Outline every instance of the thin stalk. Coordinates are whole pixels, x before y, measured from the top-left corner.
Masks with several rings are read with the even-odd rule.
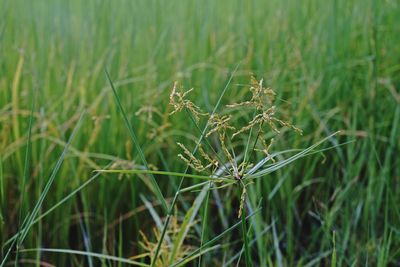
[[[200,252],[200,250],[210,246],[214,244],[214,243],[218,241],[226,235],[238,227],[241,226],[242,222],[243,221],[239,221],[227,229],[223,231],[223,232],[216,236],[211,240],[205,243],[202,247],[195,250],[185,257],[172,265],[169,267],[174,267],[179,265],[187,259],[192,257]],[[245,216],[245,220],[247,220],[256,214],[261,210],[261,209],[262,208],[258,209],[246,217]]]
[[[67,153],[70,145],[76,134],[82,122],[83,117],[85,113],[82,113],[79,119],[77,124],[73,130],[73,131],[65,147],[54,168],[47,183],[46,183],[45,187],[42,192],[39,199],[32,212],[28,218],[27,221],[26,226],[22,231],[20,238],[18,238],[18,245],[21,245],[26,237],[30,229],[33,224],[33,222],[37,215],[44,201],[44,200],[48,193],[62,164]]]
[[[141,148],[138,140],[132,126],[131,125],[128,119],[124,109],[122,106],[120,99],[117,93],[113,83],[107,70],[105,70],[106,75],[111,87],[116,101],[123,118],[126,127],[135,146],[140,158],[144,165],[146,169],[149,169],[147,161]],[[168,207],[164,197],[158,184],[155,178],[151,173],[150,176],[150,180],[153,186],[153,189],[158,199],[159,200],[164,211],[168,212]]]
[[[175,177],[180,177],[212,181],[219,182],[223,181],[227,182],[231,182],[233,181],[233,177],[228,176],[220,177],[215,177],[200,175],[182,173],[165,171],[147,170],[140,170],[136,169],[130,170],[126,170],[122,169],[118,170],[113,169],[115,170],[96,170],[96,172],[109,173],[113,173],[134,174],[152,174]]]
[[[246,221],[245,210],[243,210],[241,216],[242,232],[244,245],[245,259],[246,267],[251,267],[252,265],[250,253],[248,237],[247,236],[247,228]]]
[[[202,246],[204,241],[206,229],[206,223],[208,219],[208,207],[210,191],[212,187],[211,182],[210,183],[209,188],[210,188],[207,193],[207,194],[204,206],[204,212],[202,220],[202,228],[200,244],[200,253],[199,257],[198,266],[199,267],[201,266],[202,254]]]
[[[23,172],[21,192],[20,207],[18,222],[19,228],[21,227],[21,223],[23,208],[25,192],[26,179],[27,180],[30,167],[30,162],[31,144],[32,130],[33,120],[34,116],[33,115],[35,108],[36,93],[37,91],[35,90],[34,96],[32,99],[31,107],[31,111],[29,120],[28,133],[27,142],[26,146],[27,146],[25,155],[24,164],[24,170]],[[15,265],[17,267],[19,246],[17,242],[16,252]]]

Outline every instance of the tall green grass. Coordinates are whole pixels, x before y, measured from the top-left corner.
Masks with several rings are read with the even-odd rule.
[[[250,261],[253,266],[383,266],[399,264],[400,226],[400,162],[398,155],[400,144],[400,3],[394,0],[270,1],[178,1],[132,0],[104,1],[39,1],[0,0],[0,221],[1,259],[5,256],[15,238],[25,237],[18,247],[18,260],[23,263],[44,261],[58,265],[109,265],[138,262],[149,265],[149,260],[128,259],[146,252],[139,244],[141,231],[153,242],[157,242],[153,232],[157,225],[157,215],[162,225],[177,190],[186,188],[200,190],[194,179],[178,179],[172,173],[185,173],[186,165],[178,159],[176,142],[195,143],[200,137],[199,129],[183,114],[169,117],[168,98],[173,81],[177,80],[187,88],[194,87],[194,102],[210,113],[216,107],[222,112],[225,104],[239,101],[245,97],[249,74],[253,73],[276,91],[283,115],[303,129],[303,137],[287,132],[277,139],[271,152],[306,148],[339,130],[340,134],[330,138],[319,149],[334,148],[302,158],[258,179],[248,189],[248,215],[244,224],[237,218],[238,198],[230,189],[211,190],[206,196],[183,242],[183,247],[193,246],[194,251],[185,258],[194,266],[216,265],[243,266]],[[155,174],[154,183],[147,175],[101,174],[92,171],[102,169],[147,169],[145,162],[169,173],[163,176]],[[176,199],[176,208],[169,213],[182,219],[187,217],[200,193],[187,190]],[[145,117],[134,115],[144,105],[157,106],[162,113],[149,124]],[[166,123],[172,124],[151,140],[148,136],[153,128]],[[84,109],[87,113],[69,146],[68,141]],[[120,102],[116,102],[104,69],[108,70]],[[16,257],[14,246],[7,263],[12,263]],[[238,146],[246,147],[247,140],[236,140]],[[125,123],[119,107],[125,111]],[[289,158],[284,154],[277,158],[283,160]],[[220,103],[219,97],[228,83]],[[24,169],[29,171],[24,180]],[[32,100],[35,104],[31,116]]]

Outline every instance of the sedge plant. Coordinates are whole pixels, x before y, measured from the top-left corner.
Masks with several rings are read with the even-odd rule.
[[[265,87],[263,81],[251,76],[249,87],[249,98],[241,102],[226,105],[222,113],[218,113],[215,109],[210,113],[204,111],[189,99],[189,95],[194,89],[185,90],[175,81],[169,97],[169,103],[172,108],[168,116],[172,116],[183,111],[199,132],[200,138],[194,144],[177,142],[176,145],[182,150],[176,157],[187,165],[185,173],[145,169],[123,169],[101,170],[101,172],[143,175],[150,175],[154,181],[154,175],[174,177],[180,177],[181,181],[175,196],[169,206],[167,216],[162,225],[158,216],[156,220],[158,227],[152,230],[157,242],[152,242],[145,234],[141,233],[142,240],[141,245],[145,253],[132,257],[135,259],[149,257],[151,266],[179,266],[198,258],[207,252],[219,248],[219,246],[212,246],[219,236],[215,237],[208,242],[201,241],[201,245],[198,249],[183,244],[190,230],[196,222],[196,217],[203,202],[208,203],[209,191],[237,187],[239,193],[235,197],[239,203],[236,210],[239,221],[231,227],[227,233],[237,227],[241,226],[244,257],[246,266],[252,266],[250,247],[248,220],[255,212],[246,211],[247,189],[255,180],[279,169],[302,157],[315,152],[315,148],[330,137],[326,138],[303,150],[288,150],[277,152],[272,151],[274,139],[281,136],[283,127],[302,135],[302,130],[289,121],[279,116],[276,104],[275,92],[271,88]],[[181,222],[177,222],[176,205],[178,197],[185,192],[199,192],[193,204],[186,213]],[[144,112],[160,114],[157,108],[147,106],[137,111],[137,115]],[[182,183],[184,178],[201,181],[183,189]],[[202,120],[206,121],[203,131],[199,126]],[[262,160],[257,162],[255,154],[262,155]],[[245,140],[244,145],[237,145],[237,140]],[[280,159],[287,154],[292,155],[284,159]],[[242,114],[251,114],[249,119]],[[118,100],[117,94],[112,85],[114,93]],[[247,119],[245,124],[240,120]],[[151,214],[156,212],[150,208]],[[245,125],[240,128],[236,125]],[[190,145],[195,148],[190,150]],[[124,113],[121,105],[120,110]],[[219,100],[216,107],[220,105]]]

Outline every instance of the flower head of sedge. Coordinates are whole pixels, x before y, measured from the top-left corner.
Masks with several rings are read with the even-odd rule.
[[[281,133],[280,132],[276,124],[287,127],[291,128],[297,132],[301,134],[302,134],[302,130],[290,123],[282,120],[275,117],[276,110],[276,106],[272,106],[272,107],[265,110],[258,114],[245,126],[233,134],[232,137],[233,138],[238,135],[244,132],[248,131],[252,128],[257,125],[259,125],[260,129],[262,129],[262,125],[265,124],[269,125],[272,130],[277,133]]]
[[[173,111],[169,114],[172,115],[183,110],[183,109],[187,109],[193,116],[196,121],[198,121],[200,116],[208,115],[208,113],[203,113],[199,107],[194,104],[194,103],[187,99],[186,98],[188,94],[192,91],[193,91],[193,88],[185,92],[179,92],[177,88],[177,82],[175,82],[173,86],[173,88],[169,98],[170,100],[169,104],[173,106]]]
[[[183,150],[183,154],[178,154],[178,157],[182,160],[189,166],[194,169],[200,172],[202,172],[213,167],[216,168],[219,166],[218,161],[217,161],[213,159],[207,154],[206,154],[201,146],[199,146],[199,151],[201,155],[207,162],[206,164],[203,164],[203,162],[192,154],[183,144],[179,143],[177,143],[179,147]]]
[[[177,156],[194,170],[201,172],[210,172],[212,176],[218,168],[218,173],[224,172],[227,176],[235,180],[242,188],[238,213],[240,216],[245,208],[245,201],[247,197],[247,191],[246,187],[251,183],[252,179],[246,179],[247,175],[254,164],[251,161],[251,146],[255,152],[263,153],[268,159],[275,163],[273,157],[269,152],[273,142],[273,138],[268,142],[262,138],[258,138],[266,125],[274,134],[279,134],[282,127],[287,127],[301,134],[301,130],[292,124],[280,118],[277,114],[277,109],[274,103],[275,97],[275,93],[272,89],[264,87],[263,80],[258,81],[253,77],[251,77],[250,87],[251,99],[226,106],[234,109],[240,111],[238,117],[233,114],[221,115],[214,113],[210,116],[207,124],[209,128],[202,141],[208,145],[207,149],[209,153],[200,146],[198,150],[200,155],[195,156],[182,144],[178,143],[183,152]],[[199,116],[206,115],[195,105],[189,100],[187,100],[187,95],[191,90],[184,92],[178,92],[176,83],[175,82],[170,98],[170,103],[174,108],[171,114],[181,111],[182,109],[186,109],[198,120]],[[232,124],[232,118],[239,118],[241,114],[247,111],[247,108],[252,108],[253,116],[239,128],[235,128]],[[242,146],[239,141],[234,143],[232,139],[241,134],[248,141],[246,146]],[[262,141],[262,149],[257,149],[257,141]],[[210,143],[207,138],[212,136],[218,138],[213,138],[213,143]],[[257,136],[252,145],[251,138]],[[238,152],[239,148],[245,149],[246,150]],[[252,130],[259,131],[253,134]]]
[[[266,156],[271,159],[271,161],[275,163],[275,159],[271,155],[269,152],[270,149],[273,143],[274,139],[272,137],[269,144],[267,144],[266,140],[262,139],[263,149],[255,149],[255,151],[258,151],[264,153],[265,155]]]
[[[220,133],[225,132],[228,130],[234,130],[235,128],[229,124],[229,120],[230,121],[232,116],[229,115],[221,116],[215,113],[216,114],[211,115],[209,119],[209,123],[211,127],[211,129],[206,135],[206,137],[208,137],[213,133],[217,132]]]
[[[256,107],[257,110],[263,110],[266,105],[270,105],[274,100],[276,94],[273,90],[269,88],[265,88],[263,85],[263,78],[259,81],[257,81],[255,77],[251,76],[250,90],[252,94],[251,100],[242,102],[229,105],[226,106],[228,107],[232,107],[251,106]]]

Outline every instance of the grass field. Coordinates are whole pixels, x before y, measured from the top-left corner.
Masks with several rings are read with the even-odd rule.
[[[400,266],[400,67],[400,2],[396,0],[283,0],[157,1],[153,0],[79,1],[44,1],[0,0],[0,218],[1,266],[124,266],[129,264],[144,266]],[[187,97],[204,112],[231,116],[236,130],[245,128],[258,111],[241,104],[229,109],[226,105],[250,100],[251,75],[274,90],[277,117],[302,129],[302,136],[289,127],[280,127],[280,135],[273,131],[265,119],[262,133],[257,126],[232,139],[226,134],[228,153],[224,148],[219,129],[209,137],[204,136],[212,128],[205,115],[197,120],[188,105],[171,117],[170,93],[176,80],[184,90],[195,88]],[[220,170],[201,172],[189,166],[177,156],[184,152],[177,142],[193,151],[199,139],[220,164],[245,161],[256,163],[276,156],[253,174],[244,175],[242,180],[215,178]],[[259,141],[255,148],[261,149],[262,140],[269,141],[273,136],[274,141],[267,154],[253,151],[253,142]]]

